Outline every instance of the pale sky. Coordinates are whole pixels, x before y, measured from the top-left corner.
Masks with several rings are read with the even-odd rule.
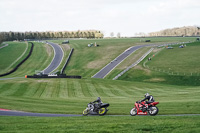
[[[88,30],[93,29],[102,31],[106,36],[110,36],[110,32],[114,32],[115,36],[119,31],[121,34],[121,36],[133,36],[139,32],[143,32],[147,33],[162,30],[168,28],[180,27],[185,26],[189,26],[200,25],[200,0],[0,0],[0,31],[67,31]]]

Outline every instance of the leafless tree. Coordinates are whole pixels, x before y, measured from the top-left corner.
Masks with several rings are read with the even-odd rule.
[[[119,31],[117,34],[118,39],[119,38],[121,37],[121,33]]]
[[[112,37],[114,37],[114,32],[111,32],[110,35]]]

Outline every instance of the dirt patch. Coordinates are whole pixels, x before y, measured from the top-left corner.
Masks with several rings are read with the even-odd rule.
[[[146,74],[149,75],[151,74],[151,70],[143,68],[142,66],[138,65],[133,68],[136,69],[137,69],[145,71]]]
[[[156,48],[151,52],[156,53],[162,50],[162,48]]]
[[[27,83],[29,81],[20,81],[17,83]]]
[[[50,81],[46,80],[37,80],[37,82],[42,83],[40,82],[45,82],[46,83]]]
[[[62,44],[64,45],[60,45],[63,49],[63,51],[67,51],[70,50],[70,46],[67,44]]]
[[[156,82],[160,82],[167,81],[163,78],[150,78],[152,79],[144,80],[145,81]]]
[[[102,60],[100,61],[96,60],[98,61],[93,61],[88,63],[87,68],[98,69],[102,67],[102,64],[104,64],[104,61]]]
[[[45,44],[46,51],[49,57],[53,54],[53,50],[51,46],[47,44]]]

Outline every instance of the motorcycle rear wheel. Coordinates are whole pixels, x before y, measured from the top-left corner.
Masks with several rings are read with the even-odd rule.
[[[106,114],[107,110],[106,108],[100,108],[98,112],[100,116],[102,116]]]
[[[83,115],[86,116],[89,114],[89,110],[88,109],[84,109],[86,110],[83,110]]]
[[[132,108],[130,112],[130,115],[133,116],[137,115],[137,109],[136,108]]]
[[[153,107],[150,107],[148,113],[150,114],[148,115],[154,116],[158,113],[159,109],[155,106],[151,106]]]

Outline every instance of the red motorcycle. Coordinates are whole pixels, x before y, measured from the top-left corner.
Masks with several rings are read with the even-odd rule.
[[[147,104],[144,103],[146,102],[136,101],[135,103],[135,107],[131,109],[130,114],[131,116],[140,115],[146,115],[148,114],[152,116],[155,116],[158,112],[159,111],[157,107],[155,106],[160,103],[158,102],[153,102],[147,105]]]

